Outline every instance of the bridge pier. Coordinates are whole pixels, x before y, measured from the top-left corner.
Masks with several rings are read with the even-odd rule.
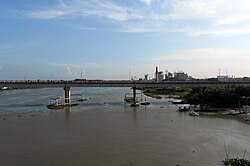
[[[70,92],[71,87],[64,87],[65,95],[65,105],[70,105],[71,99],[71,90]]]
[[[136,103],[136,87],[131,88],[133,89],[133,93],[132,102],[131,106],[134,107],[138,107],[139,105],[140,104]]]
[[[136,103],[136,87],[133,87],[133,103],[131,103],[135,105]]]

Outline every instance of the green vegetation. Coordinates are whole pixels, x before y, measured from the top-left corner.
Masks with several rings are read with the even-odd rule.
[[[142,92],[146,95],[152,97],[152,98],[161,99],[162,97],[158,95],[168,95],[179,96],[181,98],[188,94],[189,94],[192,89],[190,88],[183,88],[179,87],[173,88],[168,87],[170,88],[146,88],[142,89]]]
[[[124,101],[130,103],[134,102],[133,101],[133,98],[125,98]]]
[[[83,102],[88,100],[84,98],[79,99],[77,101]]]
[[[56,110],[61,109],[68,108],[73,106],[77,106],[79,104],[72,104],[58,105],[51,104],[46,107],[49,109],[58,109]]]
[[[190,104],[201,104],[208,105],[212,107],[223,108],[233,108],[238,107],[241,105],[245,105],[250,104],[250,99],[249,101],[250,93],[250,87],[215,87],[211,88],[193,88],[191,92],[188,94],[184,96],[185,103],[186,102]]]
[[[250,166],[250,161],[243,158],[242,159],[236,158],[232,158],[234,159],[227,159],[224,161],[223,161],[225,166]]]
[[[156,98],[162,97],[158,95],[175,95],[179,96],[179,98],[183,100],[183,103],[209,105],[210,107],[221,108],[235,108],[240,106],[238,105],[250,105],[250,87],[233,87],[228,86],[226,87],[214,87],[210,88],[206,87],[200,88],[183,88],[179,87],[173,88],[148,88],[142,89],[142,91],[145,95]]]

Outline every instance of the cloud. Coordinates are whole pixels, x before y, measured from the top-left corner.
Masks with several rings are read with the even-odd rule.
[[[83,26],[85,25],[74,24],[70,23],[72,24],[65,23],[67,24],[62,24],[63,26],[75,29],[82,30],[84,30],[93,31],[98,29],[94,27]]]
[[[70,66],[66,66],[67,74],[66,72],[67,77],[76,77],[78,74],[74,71],[72,70]]]
[[[105,18],[110,20],[119,21],[123,21],[132,19],[141,18],[142,16],[137,12],[125,6],[118,5],[115,3],[109,0],[104,1],[102,0],[93,0],[89,1],[85,0],[79,0],[65,1],[61,0],[59,4],[58,2],[55,6],[48,7],[44,7],[43,9],[34,10],[26,12],[24,12],[24,16],[31,18],[42,19],[50,19],[63,18],[70,19],[80,17],[89,17],[93,16],[101,18]]]
[[[90,18],[99,18],[97,20],[115,25],[116,29],[110,29],[115,31],[135,33],[160,32],[168,33],[175,32],[181,32],[193,37],[196,37],[204,35],[216,35],[229,36],[234,35],[249,34],[250,32],[247,28],[250,24],[250,0],[190,0],[137,0],[133,3],[129,3],[112,0],[102,1],[104,0],[73,0],[69,1],[63,0],[57,0],[56,4],[22,12],[22,15],[28,18],[39,19],[70,19],[83,18],[81,19]],[[78,25],[71,27],[86,30],[100,29],[103,27],[91,27]],[[143,3],[146,5],[135,5],[135,2],[140,2],[139,4]],[[243,28],[245,33],[239,33],[239,30]]]
[[[81,65],[76,64],[72,64],[60,63],[51,62],[50,64],[51,66],[60,67],[68,67],[81,68]]]
[[[0,52],[4,52],[17,51],[24,50],[30,48],[31,48],[37,45],[38,42],[26,42],[28,43],[14,44],[0,44]]]
[[[49,77],[56,76],[60,78],[75,78],[79,76],[78,72],[75,71],[75,70],[80,68],[82,66],[78,65],[71,64],[55,63],[50,63],[51,66],[57,67],[64,68],[64,72],[63,73],[60,69],[58,72],[50,73],[49,72]]]
[[[250,57],[247,56],[250,52],[245,52],[231,49],[211,48],[202,48],[198,49],[190,49],[178,51],[173,54],[168,55],[164,56],[156,56],[156,57],[151,59],[151,60],[160,61],[180,60],[187,61],[196,61],[194,60],[203,61],[212,61],[212,60],[216,61],[225,60],[225,61],[235,59],[241,59],[250,60]]]
[[[199,19],[208,18],[216,15],[217,13],[218,7],[222,4],[224,0],[213,0],[209,1],[205,0],[174,0],[170,5],[172,9],[172,11],[169,15],[171,19],[176,20],[186,20]]]
[[[50,65],[55,67],[54,70],[47,74],[50,79],[71,79],[80,78],[82,74],[83,78],[91,79],[116,79],[127,78],[127,68],[124,69],[124,68],[117,64],[112,65],[108,64],[85,63],[81,64],[73,64],[55,63],[50,63]]]
[[[83,68],[106,68],[108,65],[99,64],[95,63],[89,63],[75,64],[59,63],[52,62],[48,64],[52,65],[50,66],[60,67],[64,67],[68,68],[67,67],[80,69]]]
[[[248,20],[250,20],[250,14],[248,13],[233,13],[235,14],[230,14],[227,16],[223,18],[221,18],[216,21],[215,20],[215,24],[216,26],[229,25],[235,24]]]
[[[221,70],[221,74],[225,74],[227,69],[229,75],[234,75],[239,77],[245,76],[249,76],[249,66],[248,62],[250,61],[250,50],[242,50],[222,48],[195,48],[191,49],[185,49],[178,51],[173,52],[163,55],[154,56],[154,58],[143,59],[139,60],[145,63],[151,63],[156,64],[162,70],[167,69],[172,72],[176,71],[176,69],[180,69],[192,76],[199,78],[216,77],[218,74],[219,67]]]
[[[154,2],[159,2],[159,0],[139,0],[144,3],[148,6],[152,5],[150,4]]]
[[[220,36],[235,36],[239,35],[250,34],[250,26],[242,26],[244,27],[227,28],[215,28],[194,30],[187,30],[186,33],[191,36],[196,37],[207,35]]]

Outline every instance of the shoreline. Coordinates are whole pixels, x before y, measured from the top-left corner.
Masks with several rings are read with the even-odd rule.
[[[212,107],[218,103],[206,103],[206,101],[202,101],[204,102],[203,104],[199,103],[200,99],[198,98],[194,99],[193,101],[189,103],[188,100],[190,100],[191,96],[195,94],[191,88],[144,88],[146,89],[141,89],[143,94],[149,97],[151,97],[156,99],[160,99],[164,98],[160,95],[166,95],[170,98],[172,98],[178,100],[182,100],[179,102],[172,102],[172,104],[176,105],[176,106],[184,104],[198,106],[202,105],[200,106],[202,107],[196,110],[194,109],[187,109],[189,110],[201,113],[201,115],[214,115],[214,117],[226,118],[230,118],[231,117],[235,119],[238,119],[245,122],[250,123],[250,112],[246,112],[242,110],[242,108],[233,107],[229,107],[230,104],[225,104],[224,106],[222,102],[219,106],[221,107]],[[205,97],[205,94],[201,94],[200,97]],[[221,90],[219,87],[216,91]],[[237,102],[239,101],[234,101]]]

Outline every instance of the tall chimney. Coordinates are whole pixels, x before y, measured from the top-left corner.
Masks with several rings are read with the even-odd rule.
[[[156,70],[155,75],[156,83],[158,80],[158,67],[156,65]]]

